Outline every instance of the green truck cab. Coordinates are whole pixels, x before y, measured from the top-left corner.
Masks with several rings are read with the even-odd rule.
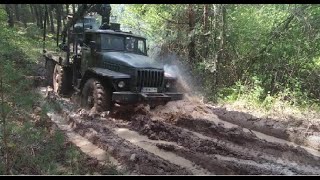
[[[165,72],[164,65],[148,57],[146,45],[146,38],[132,34],[131,32],[125,32],[120,30],[120,24],[109,22],[110,18],[111,6],[108,4],[84,4],[79,7],[77,12],[71,16],[68,22],[61,32],[61,36],[57,35],[57,43],[58,49],[54,51],[43,50],[46,63],[46,77],[48,85],[52,86],[54,91],[61,96],[70,95],[75,90],[81,95],[81,106],[88,109],[93,109],[99,112],[104,111],[111,111],[114,104],[136,104],[141,103],[148,104],[152,107],[172,101],[183,99],[183,94],[177,91],[177,78]],[[94,27],[95,21],[89,21],[85,23],[88,18],[85,14],[95,12],[103,17],[100,28]],[[44,28],[44,43],[46,35],[46,28]],[[62,36],[62,43],[59,44],[59,40]]]
[[[170,101],[179,100],[183,98],[183,94],[176,91],[176,86],[177,80],[174,76],[167,74],[164,70],[163,65],[147,56],[146,38],[127,32],[123,32],[119,30],[107,29],[89,29],[84,32],[83,40],[80,40],[79,54],[75,54],[69,53],[70,61],[64,61],[62,55],[54,61],[50,56],[46,55],[46,60],[54,62],[52,81],[53,87],[56,92],[62,95],[68,93],[72,87],[80,92],[81,96],[81,105],[86,108],[92,109],[93,108],[98,111],[110,111],[115,103],[122,104],[135,104],[140,103],[149,104],[153,107],[160,104],[165,104]],[[70,48],[66,48],[66,52]]]

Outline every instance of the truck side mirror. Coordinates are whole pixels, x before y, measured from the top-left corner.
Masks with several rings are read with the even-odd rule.
[[[91,50],[96,50],[96,42],[94,41],[90,41],[89,46]]]

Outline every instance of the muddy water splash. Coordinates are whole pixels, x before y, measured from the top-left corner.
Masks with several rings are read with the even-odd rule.
[[[196,96],[194,96],[186,95],[184,99],[179,101],[175,101],[169,102],[164,106],[159,106],[152,111],[150,111],[150,115],[151,114],[153,118],[164,119],[172,121],[175,121],[182,117],[188,117],[196,119],[204,119],[213,120],[218,119],[218,117],[210,111],[206,104],[204,104],[200,98]]]

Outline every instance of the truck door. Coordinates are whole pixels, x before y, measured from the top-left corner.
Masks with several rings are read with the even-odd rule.
[[[84,40],[82,48],[81,65],[81,73],[83,76],[85,72],[90,66],[91,68],[91,63],[93,59],[91,50],[89,46],[90,42],[90,41],[94,41],[94,34],[92,33],[86,33],[84,37]]]

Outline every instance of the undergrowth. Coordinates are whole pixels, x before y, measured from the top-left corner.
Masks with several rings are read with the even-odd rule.
[[[218,93],[218,104],[227,104],[235,106],[245,109],[250,110],[261,111],[266,115],[270,114],[283,113],[294,115],[307,118],[306,116],[317,114],[320,110],[319,100],[313,99],[308,98],[307,94],[301,92],[301,88],[298,83],[294,89],[290,89],[288,88],[281,92],[274,95],[270,95],[270,91],[266,93],[261,83],[258,78],[254,77],[246,85],[238,82],[233,86],[229,88],[225,88],[221,89]]]
[[[39,67],[39,58],[41,58],[42,46],[42,31],[33,24],[28,24],[27,28],[16,26],[13,28],[7,28],[7,16],[4,10],[0,8],[0,58],[1,64],[0,71],[0,77],[3,82],[3,87],[0,91],[3,96],[0,104],[1,110],[0,141],[0,174],[38,174],[42,175],[59,174],[117,174],[118,172],[112,166],[92,166],[93,159],[89,158],[85,155],[76,147],[68,142],[64,134],[58,130],[54,130],[54,126],[46,114],[52,108],[50,104],[40,105],[42,99],[34,90],[34,81],[32,78]],[[52,35],[48,34],[46,47],[54,47],[54,42]]]

